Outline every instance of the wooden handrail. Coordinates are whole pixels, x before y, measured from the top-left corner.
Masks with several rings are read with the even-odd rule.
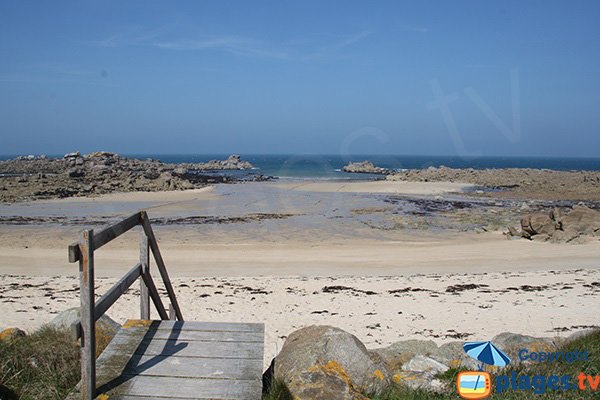
[[[142,212],[138,212],[109,227],[94,233],[93,246],[93,250],[96,250],[126,232],[133,228],[141,223]],[[69,247],[69,262],[73,263],[80,259],[79,243],[74,241]]]
[[[96,346],[95,333],[95,323],[133,284],[136,280],[140,280],[140,309],[141,319],[150,319],[149,303],[151,299],[161,319],[168,320],[169,316],[164,306],[150,273],[149,249],[151,250],[159,271],[176,319],[183,321],[183,317],[161,253],[149,219],[145,211],[140,211],[96,233],[92,230],[83,231],[80,241],[69,245],[69,262],[79,261],[80,281],[80,297],[81,301],[80,322],[75,326],[77,338],[81,338],[81,392],[83,400],[91,400],[95,398],[96,390],[95,350]],[[140,242],[140,261],[114,285],[96,302],[94,290],[94,251],[138,225],[142,226],[142,236]]]

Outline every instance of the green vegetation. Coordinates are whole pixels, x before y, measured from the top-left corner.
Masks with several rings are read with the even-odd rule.
[[[67,332],[57,330],[50,327],[43,327],[30,335],[7,341],[0,341],[0,383],[14,393],[17,399],[25,400],[44,399],[50,399],[63,400],[69,392],[78,382],[80,378],[79,357],[79,346]],[[3,397],[10,399],[11,394],[5,393]]]
[[[0,342],[0,400],[36,400],[40,399],[49,400],[63,400],[80,380],[80,347],[68,331],[56,329],[48,326],[44,326],[30,335]],[[111,340],[107,332],[97,329],[97,356],[101,353]]]

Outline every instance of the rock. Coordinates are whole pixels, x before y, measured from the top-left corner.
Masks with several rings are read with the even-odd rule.
[[[429,355],[436,352],[438,349],[437,345],[432,340],[405,340],[403,341],[396,342],[387,347],[378,349],[370,350],[382,358],[390,370],[395,370],[401,368],[402,364],[407,362],[416,355]]]
[[[77,158],[81,156],[80,152],[78,151],[74,152],[68,153],[63,156],[64,159],[75,158]]]
[[[556,229],[555,221],[551,219],[549,215],[541,213],[536,213],[527,216],[521,220],[521,226],[522,232],[526,234],[528,238],[529,237],[539,234],[545,234],[552,235]]]
[[[538,213],[532,214],[525,217],[521,220],[522,236],[531,239],[538,241],[567,242],[582,241],[586,237],[600,236],[600,212],[589,208],[584,205],[575,205],[569,212],[565,214],[558,208],[553,208],[548,214]]]
[[[562,230],[567,231],[569,230],[588,235],[595,235],[600,232],[600,212],[589,208],[584,205],[575,205],[570,212],[560,217],[558,221]]]
[[[556,340],[551,338],[536,337],[508,332],[504,332],[496,336],[492,339],[492,343],[508,355],[511,359],[511,365],[517,365],[520,361],[518,356],[519,350],[526,349],[530,352],[549,352],[556,351],[557,345]]]
[[[586,329],[574,332],[568,336],[565,340],[566,342],[570,342],[581,338],[599,331],[600,329],[600,328],[589,328],[587,329]]]
[[[71,178],[79,178],[85,176],[85,173],[83,169],[79,168],[75,168],[68,171],[68,176]]]
[[[418,389],[440,393],[446,391],[447,389],[446,385],[441,380],[434,378],[431,373],[423,372],[401,371],[402,372],[395,373],[392,378],[393,382],[414,389]]]
[[[361,392],[376,393],[386,388],[389,384],[390,374],[383,360],[375,354],[368,352],[364,345],[353,335],[338,328],[327,326],[310,326],[291,333],[274,361],[274,375],[276,379],[281,379],[286,382],[292,394],[298,399],[362,399]],[[327,385],[334,385],[337,390],[330,390]]]
[[[432,358],[452,368],[462,368],[477,369],[479,365],[477,361],[466,354],[463,347],[464,343],[463,341],[454,341],[452,342],[444,343],[434,352],[429,356]]]
[[[242,170],[255,168],[252,164],[246,161],[242,161],[239,155],[234,154],[229,156],[226,160],[211,160],[206,163],[202,163],[194,164],[190,165],[190,169],[203,170]]]
[[[9,328],[2,330],[0,333],[0,341],[11,341],[17,338],[26,336],[26,332],[18,328]]]
[[[446,372],[450,368],[444,364],[429,357],[422,355],[416,355],[400,368],[405,371],[420,372],[426,372],[434,374]]]
[[[80,321],[80,308],[70,308],[58,314],[48,325],[59,330],[67,330],[75,335],[75,324]],[[108,343],[116,334],[121,327],[121,325],[111,319],[108,315],[104,314],[96,323],[96,334],[98,342],[104,342]]]
[[[508,226],[508,234],[511,236],[521,236],[521,234],[516,228],[512,226]]]
[[[93,152],[86,155],[84,156],[87,158],[111,158],[119,156],[115,153],[102,151],[96,151],[98,152]]]
[[[381,174],[388,174],[392,172],[387,169],[375,166],[371,161],[366,160],[361,162],[351,162],[342,168],[342,171],[352,173],[360,173]]]

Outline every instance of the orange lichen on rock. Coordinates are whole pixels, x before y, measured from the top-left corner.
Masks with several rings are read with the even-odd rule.
[[[123,325],[123,328],[146,327],[150,327],[153,322],[152,320],[129,320]]]
[[[385,376],[381,370],[378,369],[373,372],[374,376],[381,380],[384,380],[385,378]]]

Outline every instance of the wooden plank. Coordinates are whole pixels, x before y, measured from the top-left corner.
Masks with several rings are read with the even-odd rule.
[[[149,251],[148,238],[143,230],[140,233],[140,243],[139,245],[140,249],[140,253],[139,257],[143,272],[146,276],[150,277],[150,272]],[[150,320],[150,297],[148,288],[143,278],[140,277],[140,318],[144,320]]]
[[[246,332],[216,331],[202,331],[180,330],[177,337],[181,340],[192,341],[213,342],[217,341],[224,342],[252,342],[263,343],[264,339],[263,333],[259,332]],[[158,339],[168,339],[172,334],[170,330],[162,329],[158,329],[153,332],[153,338]],[[130,328],[122,330],[122,335],[139,335],[141,331],[148,331],[144,328]]]
[[[150,275],[142,274],[142,279],[144,280],[145,284],[148,289],[148,292],[154,304],[161,319],[167,319],[168,317],[162,301],[151,276]]]
[[[264,324],[260,323],[241,323],[219,322],[178,321],[151,321],[147,322],[138,320],[129,320],[124,324],[124,328],[144,326],[152,327],[154,329],[178,330],[197,331],[213,331],[236,332],[255,332],[264,333]]]
[[[158,350],[164,349],[165,342],[177,345],[182,343],[186,335],[220,335],[219,331],[197,331],[157,329],[169,325],[176,328],[209,326],[213,328],[217,325],[222,325],[232,330],[232,324],[214,323],[178,322],[166,321],[128,321],[131,327],[121,329],[98,359],[98,393],[105,393],[112,399],[134,400],[167,398],[180,399],[260,399],[262,390],[262,357],[263,343],[251,343],[260,349],[260,357],[246,359],[232,358],[228,359],[216,358],[184,357],[179,354],[169,356],[145,354],[148,342],[155,342],[158,335],[166,335],[173,340],[162,340]],[[239,324],[252,326],[256,332],[246,332],[233,330],[223,334],[238,335],[254,335],[258,332],[262,333],[264,329],[262,324]],[[215,344],[199,341],[188,341],[188,345],[213,348]],[[222,346],[229,346],[233,343],[221,342]],[[220,378],[215,378],[222,369],[223,373]],[[246,377],[251,379],[231,379]],[[75,396],[68,399],[75,400]]]
[[[84,230],[79,245],[81,255],[79,263],[80,271],[80,304],[81,328],[82,336],[80,353],[81,355],[81,398],[84,400],[91,400],[95,398],[96,381],[95,334],[95,312],[94,277],[93,230]]]
[[[207,342],[179,340],[175,335],[172,339],[155,339],[146,335],[134,351],[135,354],[152,355],[160,355],[182,357],[225,358],[263,359],[263,344],[255,342]],[[130,338],[113,338],[115,348],[129,349],[130,345]]]
[[[138,212],[122,220],[115,224],[105,228],[94,235],[92,250],[96,250],[117,237],[128,231],[140,223],[142,213]],[[69,262],[77,262],[81,256],[77,243],[74,243],[69,246]]]
[[[141,221],[144,231],[148,238],[149,244],[155,259],[158,269],[163,281],[166,290],[169,296],[169,300],[175,309],[176,315],[178,320],[183,321],[183,317],[173,288],[165,265],[149,220],[145,211],[139,212]]]
[[[197,379],[170,377],[135,376],[108,392],[109,398],[117,397],[121,395],[147,397],[147,398],[158,397],[169,398],[198,399],[257,400],[261,398],[262,390],[262,382],[258,380]]]
[[[127,375],[162,376],[167,376],[191,378],[222,379],[241,379],[245,380],[262,379],[262,369],[263,361],[258,359],[225,359],[189,358],[173,357],[160,355],[156,356],[140,355],[134,355],[123,373]]]

